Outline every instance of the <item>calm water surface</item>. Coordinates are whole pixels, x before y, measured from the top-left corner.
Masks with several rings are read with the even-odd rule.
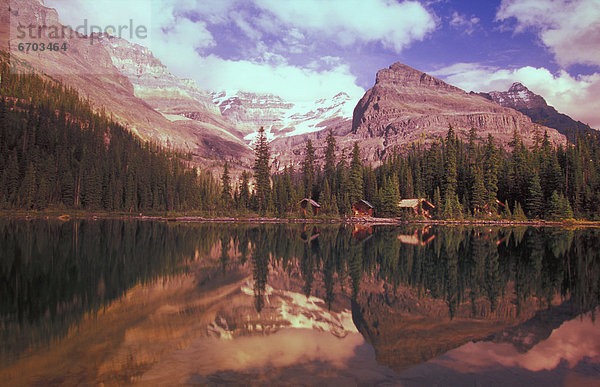
[[[307,225],[189,224],[111,220],[86,221],[0,220],[0,379],[3,385],[59,384],[158,385],[202,384],[471,385],[600,385],[600,327],[596,320],[600,295],[600,232],[596,229],[459,227]]]

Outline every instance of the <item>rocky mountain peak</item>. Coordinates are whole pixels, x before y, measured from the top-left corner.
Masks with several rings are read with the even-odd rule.
[[[375,159],[384,154],[388,148],[407,146],[416,141],[428,143],[434,141],[447,132],[451,124],[459,134],[466,135],[470,128],[477,128],[480,138],[485,138],[491,133],[499,143],[505,144],[509,142],[515,129],[527,143],[532,143],[536,131],[547,129],[539,125],[534,124],[529,118],[515,110],[493,102],[494,98],[490,96],[487,100],[477,95],[470,94],[437,78],[400,63],[395,63],[387,69],[379,70],[375,84],[361,99],[354,110],[351,133],[363,142],[367,148],[365,152]],[[521,85],[514,85],[514,90],[498,97],[539,103],[534,94]],[[554,130],[548,130],[553,142],[564,143],[566,139]]]
[[[508,91],[510,92],[529,91],[524,85],[519,82],[514,82],[511,86]]]
[[[384,85],[408,87],[420,87],[435,88],[451,90],[461,90],[446,83],[440,79],[436,78],[402,63],[396,62],[387,69],[383,69],[377,72],[376,85]]]
[[[588,126],[579,121],[575,121],[570,117],[557,111],[554,107],[548,105],[543,97],[530,91],[528,88],[519,82],[514,82],[507,91],[492,91],[488,93],[473,93],[479,95],[502,106],[514,109],[526,115],[534,122],[556,129],[561,133],[567,135],[572,135],[577,132],[586,131]]]
[[[503,106],[512,108],[517,110],[526,109],[530,109],[538,107],[544,107],[548,106],[544,98],[532,92],[525,86],[519,82],[514,82],[506,92],[494,91],[488,93],[489,99]]]

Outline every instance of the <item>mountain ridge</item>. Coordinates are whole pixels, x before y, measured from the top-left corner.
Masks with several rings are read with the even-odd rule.
[[[545,99],[541,96],[532,92],[520,82],[514,82],[507,91],[493,91],[486,93],[481,92],[477,93],[471,92],[471,94],[476,94],[481,96],[502,106],[512,108],[526,115],[533,121],[555,129],[560,133],[567,136],[572,140],[577,133],[589,130],[589,126],[580,121],[576,121],[569,116],[559,112],[552,106],[548,105]]]
[[[548,132],[551,141],[556,144],[566,144],[566,138],[555,130],[534,123],[525,115],[511,108],[504,107],[481,96],[468,93],[439,79],[401,63],[396,63],[378,72],[374,86],[366,92],[355,108],[353,117],[351,136],[366,143],[370,155],[377,154],[384,155],[392,149],[405,147],[415,143],[429,144],[446,135],[450,124],[461,137],[466,138],[470,129],[476,127],[479,138],[486,138],[488,134],[493,135],[498,143],[504,146],[510,142],[515,131],[520,135],[526,145],[530,145],[544,132]]]

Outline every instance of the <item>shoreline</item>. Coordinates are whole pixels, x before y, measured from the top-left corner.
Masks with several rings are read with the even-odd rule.
[[[288,218],[266,217],[229,217],[182,215],[155,215],[112,213],[101,212],[97,213],[81,211],[72,212],[68,211],[10,211],[6,210],[0,212],[0,218],[50,219],[54,219],[66,222],[73,219],[90,219],[94,220],[101,219],[155,221],[186,223],[253,223],[258,224],[262,223],[285,224],[343,224],[368,226],[381,225],[399,225],[408,224],[457,226],[461,225],[482,226],[521,226],[544,227],[568,227],[572,226],[583,227],[600,227],[600,221],[571,220],[565,221],[532,220],[522,221],[484,219],[458,220],[416,219],[388,218],[362,217],[328,218]]]

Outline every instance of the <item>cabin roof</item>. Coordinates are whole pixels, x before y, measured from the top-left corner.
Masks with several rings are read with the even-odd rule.
[[[403,199],[398,203],[398,207],[403,208],[416,208],[421,202],[425,203],[431,207],[434,208],[436,207],[426,199],[424,198],[415,198],[413,199]]]
[[[355,205],[362,202],[363,203],[369,207],[372,208],[374,208],[374,206],[369,202],[365,200],[361,199],[359,200],[355,203]]]
[[[308,201],[312,206],[320,208],[322,206],[312,199],[307,198],[303,198],[298,204],[302,203],[303,202]]]

